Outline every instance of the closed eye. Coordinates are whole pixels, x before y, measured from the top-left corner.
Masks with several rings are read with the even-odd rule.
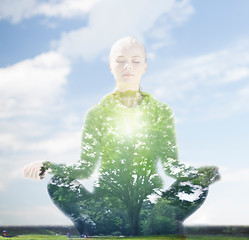
[[[120,56],[118,58],[117,56],[116,62],[121,63],[123,63],[125,61],[124,57]]]
[[[132,60],[132,62],[136,63],[140,63],[140,57],[138,56],[134,56]]]

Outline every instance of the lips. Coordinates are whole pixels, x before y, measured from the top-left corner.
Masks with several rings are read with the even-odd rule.
[[[134,76],[132,73],[127,73],[123,74],[123,76],[129,77]]]

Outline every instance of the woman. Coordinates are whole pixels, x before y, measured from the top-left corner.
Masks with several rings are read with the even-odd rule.
[[[179,162],[176,143],[174,120],[172,111],[167,104],[159,102],[149,94],[140,91],[140,82],[143,75],[147,71],[146,53],[142,44],[132,37],[128,37],[119,40],[113,46],[110,53],[110,69],[116,81],[116,88],[114,92],[104,97],[99,104],[90,109],[86,117],[82,137],[81,157],[77,164],[69,166],[55,164],[48,162],[33,164],[25,168],[25,176],[38,179],[49,171],[54,175],[48,185],[49,194],[54,202],[73,222],[81,234],[88,234],[94,231],[95,222],[90,215],[89,206],[94,204],[104,196],[109,196],[115,203],[116,199],[126,207],[130,225],[130,234],[135,235],[139,234],[139,216],[143,203],[148,196],[154,193],[167,200],[168,205],[172,206],[172,220],[175,226],[171,233],[178,233],[181,229],[181,223],[198,208],[205,200],[210,184],[219,179],[218,171],[216,167],[195,168],[186,166]],[[88,192],[76,179],[88,178],[93,172],[100,157],[101,161],[99,178],[93,193]],[[162,192],[162,181],[157,172],[157,164],[160,159],[166,174],[177,180],[166,192]],[[196,194],[196,199],[189,201],[183,199],[181,193]]]

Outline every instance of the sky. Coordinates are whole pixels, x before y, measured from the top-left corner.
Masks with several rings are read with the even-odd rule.
[[[22,172],[25,165],[35,161],[50,161],[60,163],[71,163],[79,160],[80,150],[80,137],[86,111],[114,89],[115,81],[109,70],[108,61],[109,50],[114,42],[124,36],[134,36],[144,44],[147,51],[148,61],[148,69],[141,82],[142,90],[150,93],[159,100],[167,103],[173,108],[176,120],[177,140],[181,162],[194,166],[218,166],[222,180],[210,186],[208,198],[201,208],[185,221],[185,225],[249,225],[248,213],[249,183],[249,129],[248,125],[249,119],[249,2],[245,0],[212,0],[206,1],[186,0],[13,0],[0,0],[0,225],[59,225],[72,223],[53,204],[49,198],[46,187],[49,177],[41,181],[25,179]],[[94,178],[84,181],[86,187],[90,188]],[[174,181],[169,178],[165,178],[167,187]]]

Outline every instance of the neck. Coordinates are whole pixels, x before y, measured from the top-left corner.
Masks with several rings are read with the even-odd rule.
[[[117,83],[116,88],[117,91],[124,92],[131,90],[132,91],[139,91],[140,89],[140,85],[138,84],[123,84]]]
[[[114,93],[114,96],[119,102],[128,107],[134,107],[139,105],[140,104],[141,104],[143,98],[141,92],[138,90],[133,90],[121,91],[117,89]]]

